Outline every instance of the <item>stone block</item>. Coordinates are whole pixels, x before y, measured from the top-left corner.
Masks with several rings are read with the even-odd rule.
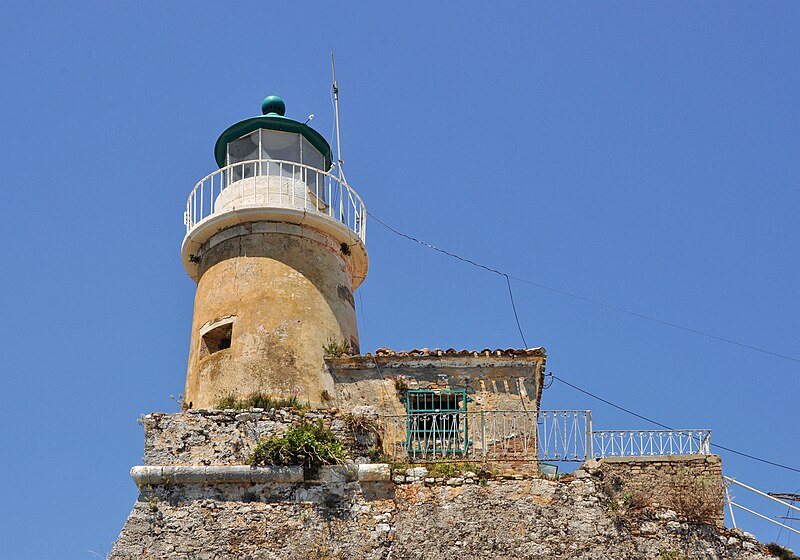
[[[163,468],[159,466],[135,466],[131,468],[130,474],[138,488],[149,485],[158,485],[162,479],[162,474]]]
[[[301,483],[304,479],[304,470],[302,466],[269,466],[267,467],[248,467],[250,470],[250,480],[254,483]]]
[[[351,482],[359,479],[360,465],[330,465],[320,467],[314,475],[313,482],[324,485],[337,484],[341,484],[347,482]]]
[[[406,474],[411,477],[418,479],[424,479],[428,474],[428,469],[424,467],[415,467],[407,469]]]
[[[251,475],[252,467],[244,465],[233,465],[229,466],[209,466],[205,467],[205,483],[247,483],[251,482]]]
[[[386,481],[390,480],[391,474],[391,470],[389,464],[362,464],[358,466],[357,476],[359,481],[364,482],[373,482]]]

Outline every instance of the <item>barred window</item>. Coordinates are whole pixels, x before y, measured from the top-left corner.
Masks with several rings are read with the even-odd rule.
[[[406,395],[407,417],[407,443],[409,455],[416,457],[444,457],[465,454],[469,448],[467,413],[467,398],[465,390],[409,390]]]

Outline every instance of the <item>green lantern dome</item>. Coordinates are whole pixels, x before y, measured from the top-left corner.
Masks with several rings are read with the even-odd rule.
[[[300,134],[316,149],[321,153],[324,159],[324,171],[328,171],[332,165],[332,152],[329,144],[318,132],[306,124],[285,117],[285,102],[278,96],[270,95],[263,100],[261,106],[263,115],[246,119],[229,127],[220,135],[215,144],[214,153],[216,162],[220,168],[226,166],[226,157],[227,145],[231,142],[256,130],[263,129]]]
[[[271,113],[275,113],[281,116],[285,116],[285,104],[281,97],[273,95],[269,95],[262,102],[261,107],[263,116]]]

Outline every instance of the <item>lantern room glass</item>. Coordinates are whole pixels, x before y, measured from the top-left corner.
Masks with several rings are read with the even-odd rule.
[[[327,203],[325,183],[325,175],[304,167],[292,166],[291,163],[299,163],[324,172],[324,156],[301,134],[262,129],[258,129],[227,144],[227,164],[233,166],[230,172],[230,180],[234,182],[255,176],[281,176],[304,181],[308,186],[309,192],[322,203]],[[239,166],[234,164],[253,161],[253,163]]]

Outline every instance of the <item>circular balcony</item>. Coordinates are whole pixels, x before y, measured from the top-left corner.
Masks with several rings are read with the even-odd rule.
[[[204,243],[219,231],[239,224],[262,221],[279,222],[308,226],[326,234],[342,245],[347,245],[354,276],[354,288],[361,283],[366,275],[367,257],[365,243],[367,209],[357,193],[346,183],[329,173],[308,165],[282,160],[251,160],[228,165],[201,179],[192,190],[188,198],[184,218],[186,233],[182,246],[182,258],[188,274],[197,281],[199,275],[197,258]]]

